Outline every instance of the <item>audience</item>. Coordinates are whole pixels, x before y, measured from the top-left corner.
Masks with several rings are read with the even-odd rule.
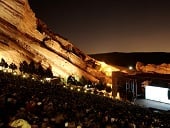
[[[23,78],[20,76],[15,76],[11,74],[0,72],[1,77],[0,78],[0,127],[14,128],[11,125],[16,121],[20,122],[20,127],[22,122],[23,123],[27,124],[27,127],[36,128],[162,128],[166,128],[170,127],[170,123],[168,122],[170,118],[170,113],[168,112],[160,111],[156,112],[149,109],[141,107],[137,105],[132,104],[129,102],[121,101],[101,96],[88,93],[84,93],[83,91],[70,90],[69,88],[65,88],[61,85],[47,82],[42,83],[42,82],[37,80],[33,80],[30,78]]]

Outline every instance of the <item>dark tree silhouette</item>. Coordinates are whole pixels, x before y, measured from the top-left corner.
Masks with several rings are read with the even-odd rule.
[[[8,66],[7,62],[2,58],[0,64],[0,66],[4,67],[2,68],[7,68]]]
[[[17,69],[17,66],[13,63],[12,62],[9,66],[10,69],[12,69],[12,72]]]
[[[45,72],[44,69],[40,63],[39,62],[38,68],[36,70],[36,74],[42,77],[45,76]]]
[[[5,61],[2,57],[1,59],[0,66],[2,66],[3,68],[3,66],[5,62]]]
[[[50,67],[45,70],[42,66],[41,63],[39,63],[35,65],[35,63],[36,62],[32,61],[28,64],[26,61],[22,61],[24,62],[20,63],[20,65],[19,69],[21,73],[26,73],[39,75],[41,77],[53,77],[53,74]]]
[[[27,71],[31,74],[37,73],[36,72],[36,70],[34,61],[31,61],[29,65],[28,66],[29,71]]]
[[[45,76],[47,77],[51,77],[49,78],[53,77],[53,74],[50,67],[45,70]]]
[[[67,80],[67,84],[77,85],[77,81],[74,76],[70,75]]]
[[[105,85],[99,82],[96,86],[96,88],[100,91],[105,89]]]
[[[19,69],[21,73],[28,73],[28,63],[26,61],[22,61],[24,62],[20,63],[20,65]]]
[[[92,83],[89,79],[87,82],[88,85],[92,85]]]
[[[8,68],[8,66],[7,62],[5,62],[4,67],[7,68]]]
[[[111,88],[111,87],[106,86],[106,92],[110,93],[112,91]]]

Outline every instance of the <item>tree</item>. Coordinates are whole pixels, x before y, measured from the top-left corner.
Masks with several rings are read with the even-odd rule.
[[[99,91],[104,90],[106,86],[100,82],[96,85],[96,87]]]
[[[77,83],[77,81],[74,76],[70,75],[67,80],[67,84],[69,84],[76,85]]]
[[[6,68],[8,68],[8,65],[6,61],[4,64],[5,69]]]
[[[34,61],[31,61],[29,65],[28,64],[29,71],[27,71],[31,74],[37,73],[36,72],[36,70]]]
[[[92,82],[89,80],[88,79],[87,84],[92,86]]]
[[[51,77],[49,78],[53,77],[53,74],[50,67],[48,67],[45,71],[45,76],[47,77]]]
[[[28,63],[26,61],[22,61],[24,62],[20,63],[20,65],[19,69],[21,73],[28,73]]]
[[[5,61],[2,57],[1,59],[0,66],[2,66],[3,68],[3,66],[5,62]]]
[[[2,58],[0,64],[1,67],[6,68],[8,67],[8,65],[6,61]]]
[[[12,72],[17,69],[17,66],[13,63],[12,62],[9,66],[10,69],[12,69]]]
[[[36,70],[36,74],[41,76],[42,78],[44,75],[45,74],[44,69],[40,63],[39,62],[38,68]]]
[[[106,92],[110,93],[112,91],[111,87],[107,86],[106,87]]]

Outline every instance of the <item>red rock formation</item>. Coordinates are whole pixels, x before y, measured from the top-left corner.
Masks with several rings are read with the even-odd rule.
[[[28,62],[32,60],[36,62],[40,62],[46,68],[50,66],[52,69],[54,75],[62,77],[66,79],[70,75],[74,75],[78,79],[83,76],[93,82],[98,82],[102,77],[107,83],[111,83],[111,76],[107,76],[104,71],[100,70],[101,65],[98,61],[90,57],[85,54],[80,50],[74,46],[67,40],[48,29],[47,25],[40,20],[36,18],[34,13],[31,9],[27,0],[0,0],[0,58],[4,58],[8,63],[14,62],[18,66],[24,59]],[[120,69],[114,68],[118,71]]]
[[[136,65],[136,70],[139,71],[146,73],[153,73],[166,74],[170,74],[170,64],[162,63],[164,64],[157,65],[153,64],[149,64],[145,65],[140,62],[137,62]]]

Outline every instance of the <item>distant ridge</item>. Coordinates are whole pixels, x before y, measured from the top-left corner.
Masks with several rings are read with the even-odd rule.
[[[95,59],[98,59],[96,60],[107,62],[105,63],[113,65],[126,66],[124,67],[131,66],[129,65],[135,66],[137,61],[143,62],[145,64],[155,64],[170,63],[170,52],[166,53],[168,52],[133,52],[129,53],[119,52],[114,52],[110,53],[106,53],[92,54],[88,55]]]

